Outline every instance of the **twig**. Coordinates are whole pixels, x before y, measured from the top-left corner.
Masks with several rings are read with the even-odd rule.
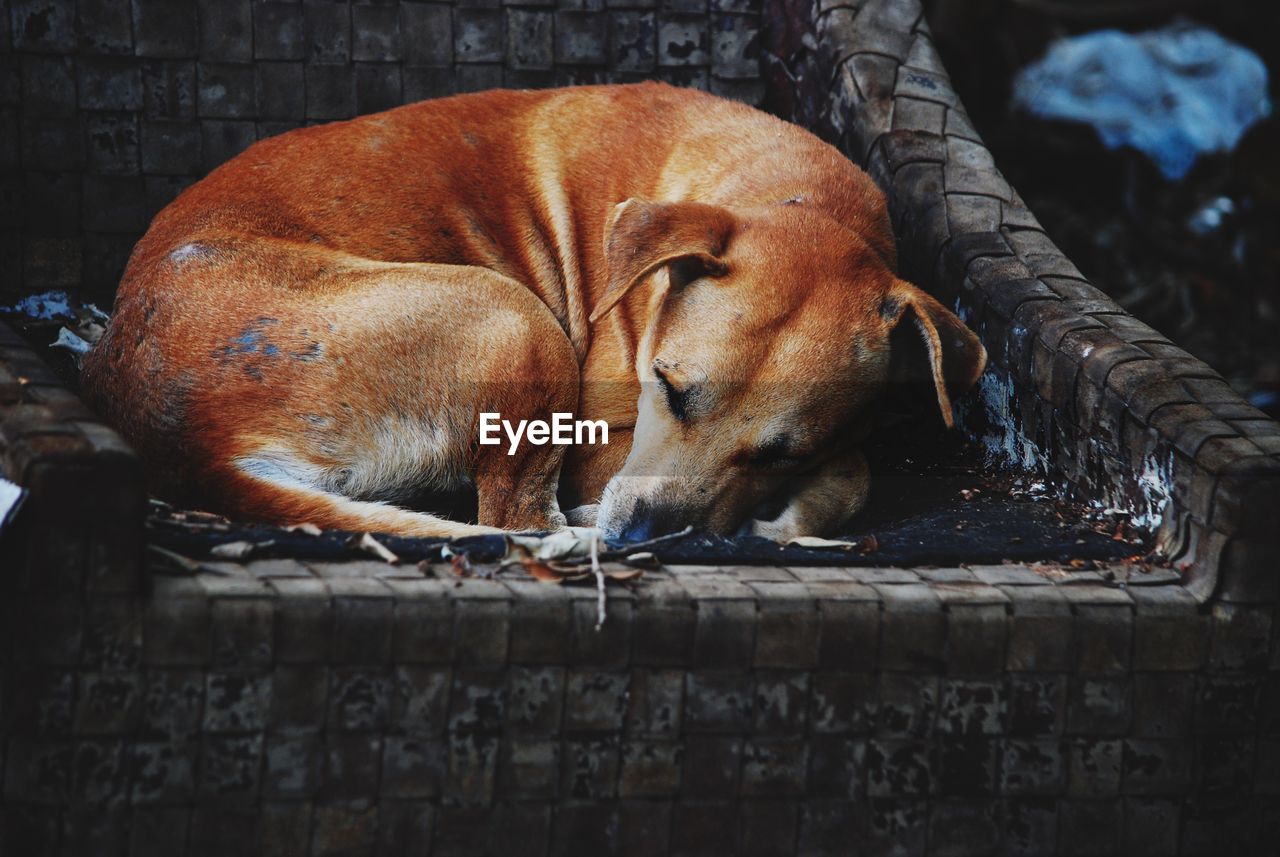
[[[199,563],[183,555],[155,544],[147,544],[147,551],[162,558],[178,569],[188,574],[196,574],[202,569]]]
[[[357,547],[376,556],[389,564],[397,564],[399,561],[399,557],[380,542],[369,533],[365,532],[361,536],[357,543]]]
[[[227,576],[231,573],[192,559],[172,550],[153,544],[147,544],[147,551],[167,561],[176,569],[190,575],[203,574],[210,574]]]
[[[596,579],[597,587],[597,598],[598,620],[595,630],[599,633],[606,619],[606,605],[605,578],[599,561],[598,538],[597,531],[592,530],[590,540],[590,551],[591,567]]]
[[[694,527],[690,525],[677,532],[663,535],[646,541],[627,543],[624,548],[606,551],[606,558],[633,553],[638,550],[685,537],[694,531]]]

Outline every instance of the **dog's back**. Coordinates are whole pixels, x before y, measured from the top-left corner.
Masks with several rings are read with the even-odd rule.
[[[795,127],[733,102],[659,84],[539,91],[494,91],[412,104],[380,114],[295,131],[261,141],[190,188],[159,214],[135,249],[117,293],[112,330],[85,361],[85,390],[162,471],[185,470],[183,436],[197,429],[184,418],[192,398],[210,384],[208,357],[229,330],[241,331],[252,318],[267,318],[312,291],[333,288],[334,279],[315,272],[339,264],[361,265],[364,260],[478,265],[512,278],[534,292],[564,328],[581,357],[588,337],[583,283],[603,276],[599,227],[614,204],[630,196],[719,198],[741,193],[767,158],[775,157],[817,174],[810,186],[832,194],[828,204],[870,237],[883,236],[883,254],[893,254],[878,195],[863,173]],[[338,262],[308,251],[336,251]]]

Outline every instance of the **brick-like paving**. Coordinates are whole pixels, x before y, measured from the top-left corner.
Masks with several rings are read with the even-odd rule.
[[[0,855],[764,853],[768,854],[1269,854],[1280,837],[1280,636],[1277,632],[1280,429],[1236,397],[1212,371],[1121,310],[1082,278],[1000,175],[938,63],[917,0],[638,0],[623,2],[296,3],[12,0],[0,25],[1,295],[65,286],[107,295],[147,217],[189,182],[262,135],[423,97],[476,88],[661,77],[764,103],[823,134],[869,171],[889,194],[905,274],[956,304],[981,334],[1012,400],[1010,422],[1069,485],[1123,502],[1134,499],[1149,461],[1170,462],[1166,543],[1178,551],[1176,571],[1046,574],[1021,566],[920,569],[684,566],[648,572],[635,586],[610,586],[607,622],[596,632],[595,590],[511,578],[455,580],[447,569],[267,559],[190,576],[146,566],[140,463],[9,329],[0,324],[0,472],[33,491],[21,525],[0,548]]]
[[[982,853],[985,849],[1072,851],[1083,841],[1120,853],[1195,836],[1199,826],[1227,825],[1247,848],[1271,828],[1280,786],[1269,763],[1280,761],[1280,659],[1271,606],[1202,604],[1165,573],[1046,575],[1018,566],[918,570],[685,566],[648,571],[637,585],[610,587],[606,623],[598,631],[595,588],[546,585],[520,577],[457,580],[450,568],[264,560],[189,576],[153,567],[144,598],[90,581],[84,600],[69,598],[46,581],[5,597],[12,638],[4,692],[6,836],[17,844],[91,837],[137,854],[330,853],[653,853],[863,853]]]

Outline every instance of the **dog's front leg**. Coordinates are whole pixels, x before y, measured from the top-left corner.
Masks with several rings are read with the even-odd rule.
[[[543,432],[556,414],[571,414],[579,397],[579,366],[568,339],[544,306],[537,304],[524,309],[524,325],[508,326],[499,333],[513,370],[509,378],[491,383],[482,391],[480,412],[495,414],[504,424],[499,443],[480,444],[473,471],[478,497],[478,523],[513,531],[553,531],[566,527],[565,515],[560,511],[557,496],[566,447],[557,444]],[[535,423],[542,423],[538,438],[533,437]],[[513,437],[511,427],[520,427]]]
[[[558,505],[556,494],[564,448],[547,444],[513,456],[504,454],[486,456],[477,469],[476,478],[479,523],[511,531],[553,531],[566,527],[566,520]]]
[[[866,461],[861,451],[855,449],[842,454],[828,462],[819,470],[799,483],[779,514],[770,520],[752,519],[748,528],[750,533],[784,543],[796,537],[827,535],[845,523],[864,507],[869,491],[869,475]]]

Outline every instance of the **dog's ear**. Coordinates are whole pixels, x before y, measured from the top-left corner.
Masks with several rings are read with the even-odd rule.
[[[604,254],[607,271],[607,286],[589,317],[592,324],[610,311],[636,283],[659,267],[680,260],[696,262],[707,274],[722,275],[726,270],[721,258],[734,226],[733,216],[724,208],[693,202],[655,203],[632,198],[616,206],[606,225],[604,235]]]
[[[905,350],[921,353],[919,348],[906,344],[911,339],[923,340],[924,349],[924,367],[932,381],[943,420],[949,429],[955,425],[950,394],[961,394],[972,388],[985,369],[987,354],[978,337],[954,314],[934,298],[911,284],[898,279],[887,292],[881,307],[881,313],[891,330],[906,331],[904,321],[914,326],[914,337],[897,336],[898,341],[891,349],[892,378],[911,378],[915,374],[907,367],[913,362],[910,354],[896,353]]]

